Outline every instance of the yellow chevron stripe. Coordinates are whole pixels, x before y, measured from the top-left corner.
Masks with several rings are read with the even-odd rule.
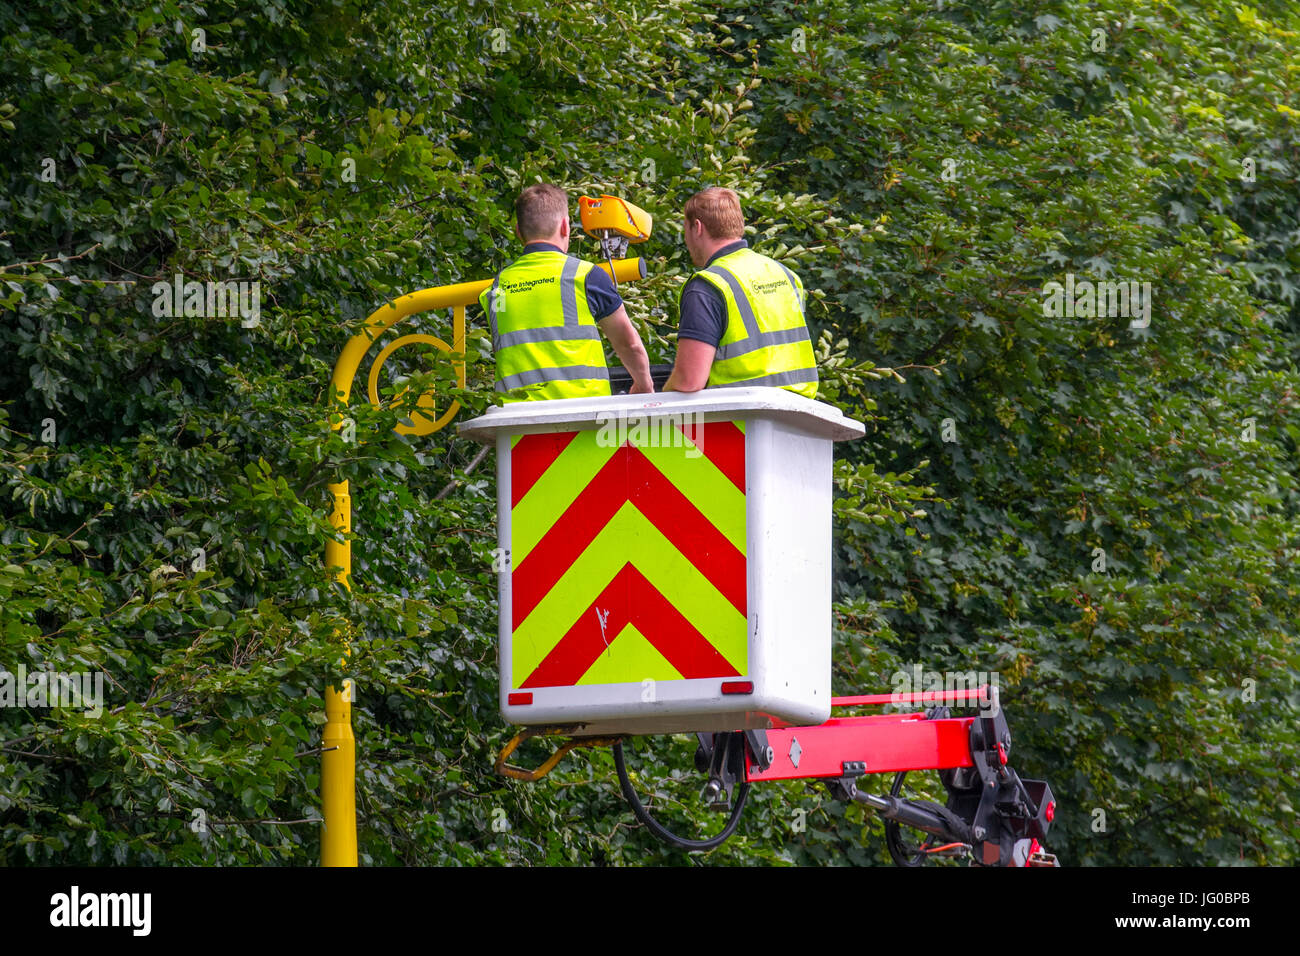
[[[637,684],[648,679],[659,681],[682,679],[682,674],[630,623],[611,642],[610,649],[602,654],[577,683],[581,685],[624,683],[630,682],[628,675],[637,673],[642,676],[633,679]]]
[[[530,675],[625,564],[631,562],[740,674],[747,673],[747,621],[700,571],[688,561],[631,502],[626,502],[512,635],[512,678],[515,687]],[[640,680],[647,674],[624,678]]]

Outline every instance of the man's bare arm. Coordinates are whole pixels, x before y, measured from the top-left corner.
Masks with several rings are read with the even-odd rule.
[[[632,376],[633,383],[629,394],[651,393],[655,390],[650,372],[647,354],[638,332],[627,315],[625,307],[620,305],[618,309],[598,322],[600,330],[608,339],[623,365]]]
[[[706,386],[717,348],[699,340],[679,338],[677,355],[673,371],[663,390],[668,391],[695,392]]]

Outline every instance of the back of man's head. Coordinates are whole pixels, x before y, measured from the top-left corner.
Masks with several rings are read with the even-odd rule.
[[[518,231],[524,241],[551,238],[569,216],[569,206],[566,192],[555,185],[540,183],[529,186],[522,191],[515,204],[515,213]]]
[[[731,189],[720,187],[710,187],[695,194],[685,204],[684,215],[687,224],[694,220],[700,220],[711,239],[741,239],[744,233],[744,221],[738,195]]]

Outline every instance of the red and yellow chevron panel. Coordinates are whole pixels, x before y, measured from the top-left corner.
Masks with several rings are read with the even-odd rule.
[[[678,426],[682,441],[665,442],[663,431],[647,436],[633,429],[621,445],[602,447],[603,430],[516,436],[511,448],[512,686],[523,689],[745,675],[748,663],[744,422],[718,422]]]

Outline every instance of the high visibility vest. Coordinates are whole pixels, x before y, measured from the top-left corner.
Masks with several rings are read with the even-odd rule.
[[[525,395],[507,395],[506,402],[610,395],[609,376],[598,327],[587,302],[585,280],[593,265],[557,251],[545,250],[525,254],[501,271],[479,300],[489,319],[496,364],[496,391],[505,392],[525,388]]]
[[[816,397],[818,378],[815,359],[804,315],[804,292],[801,280],[782,264],[745,247],[717,259],[697,274],[718,289],[726,303],[727,324],[710,370],[707,387],[740,386],[781,386],[812,399]]]

